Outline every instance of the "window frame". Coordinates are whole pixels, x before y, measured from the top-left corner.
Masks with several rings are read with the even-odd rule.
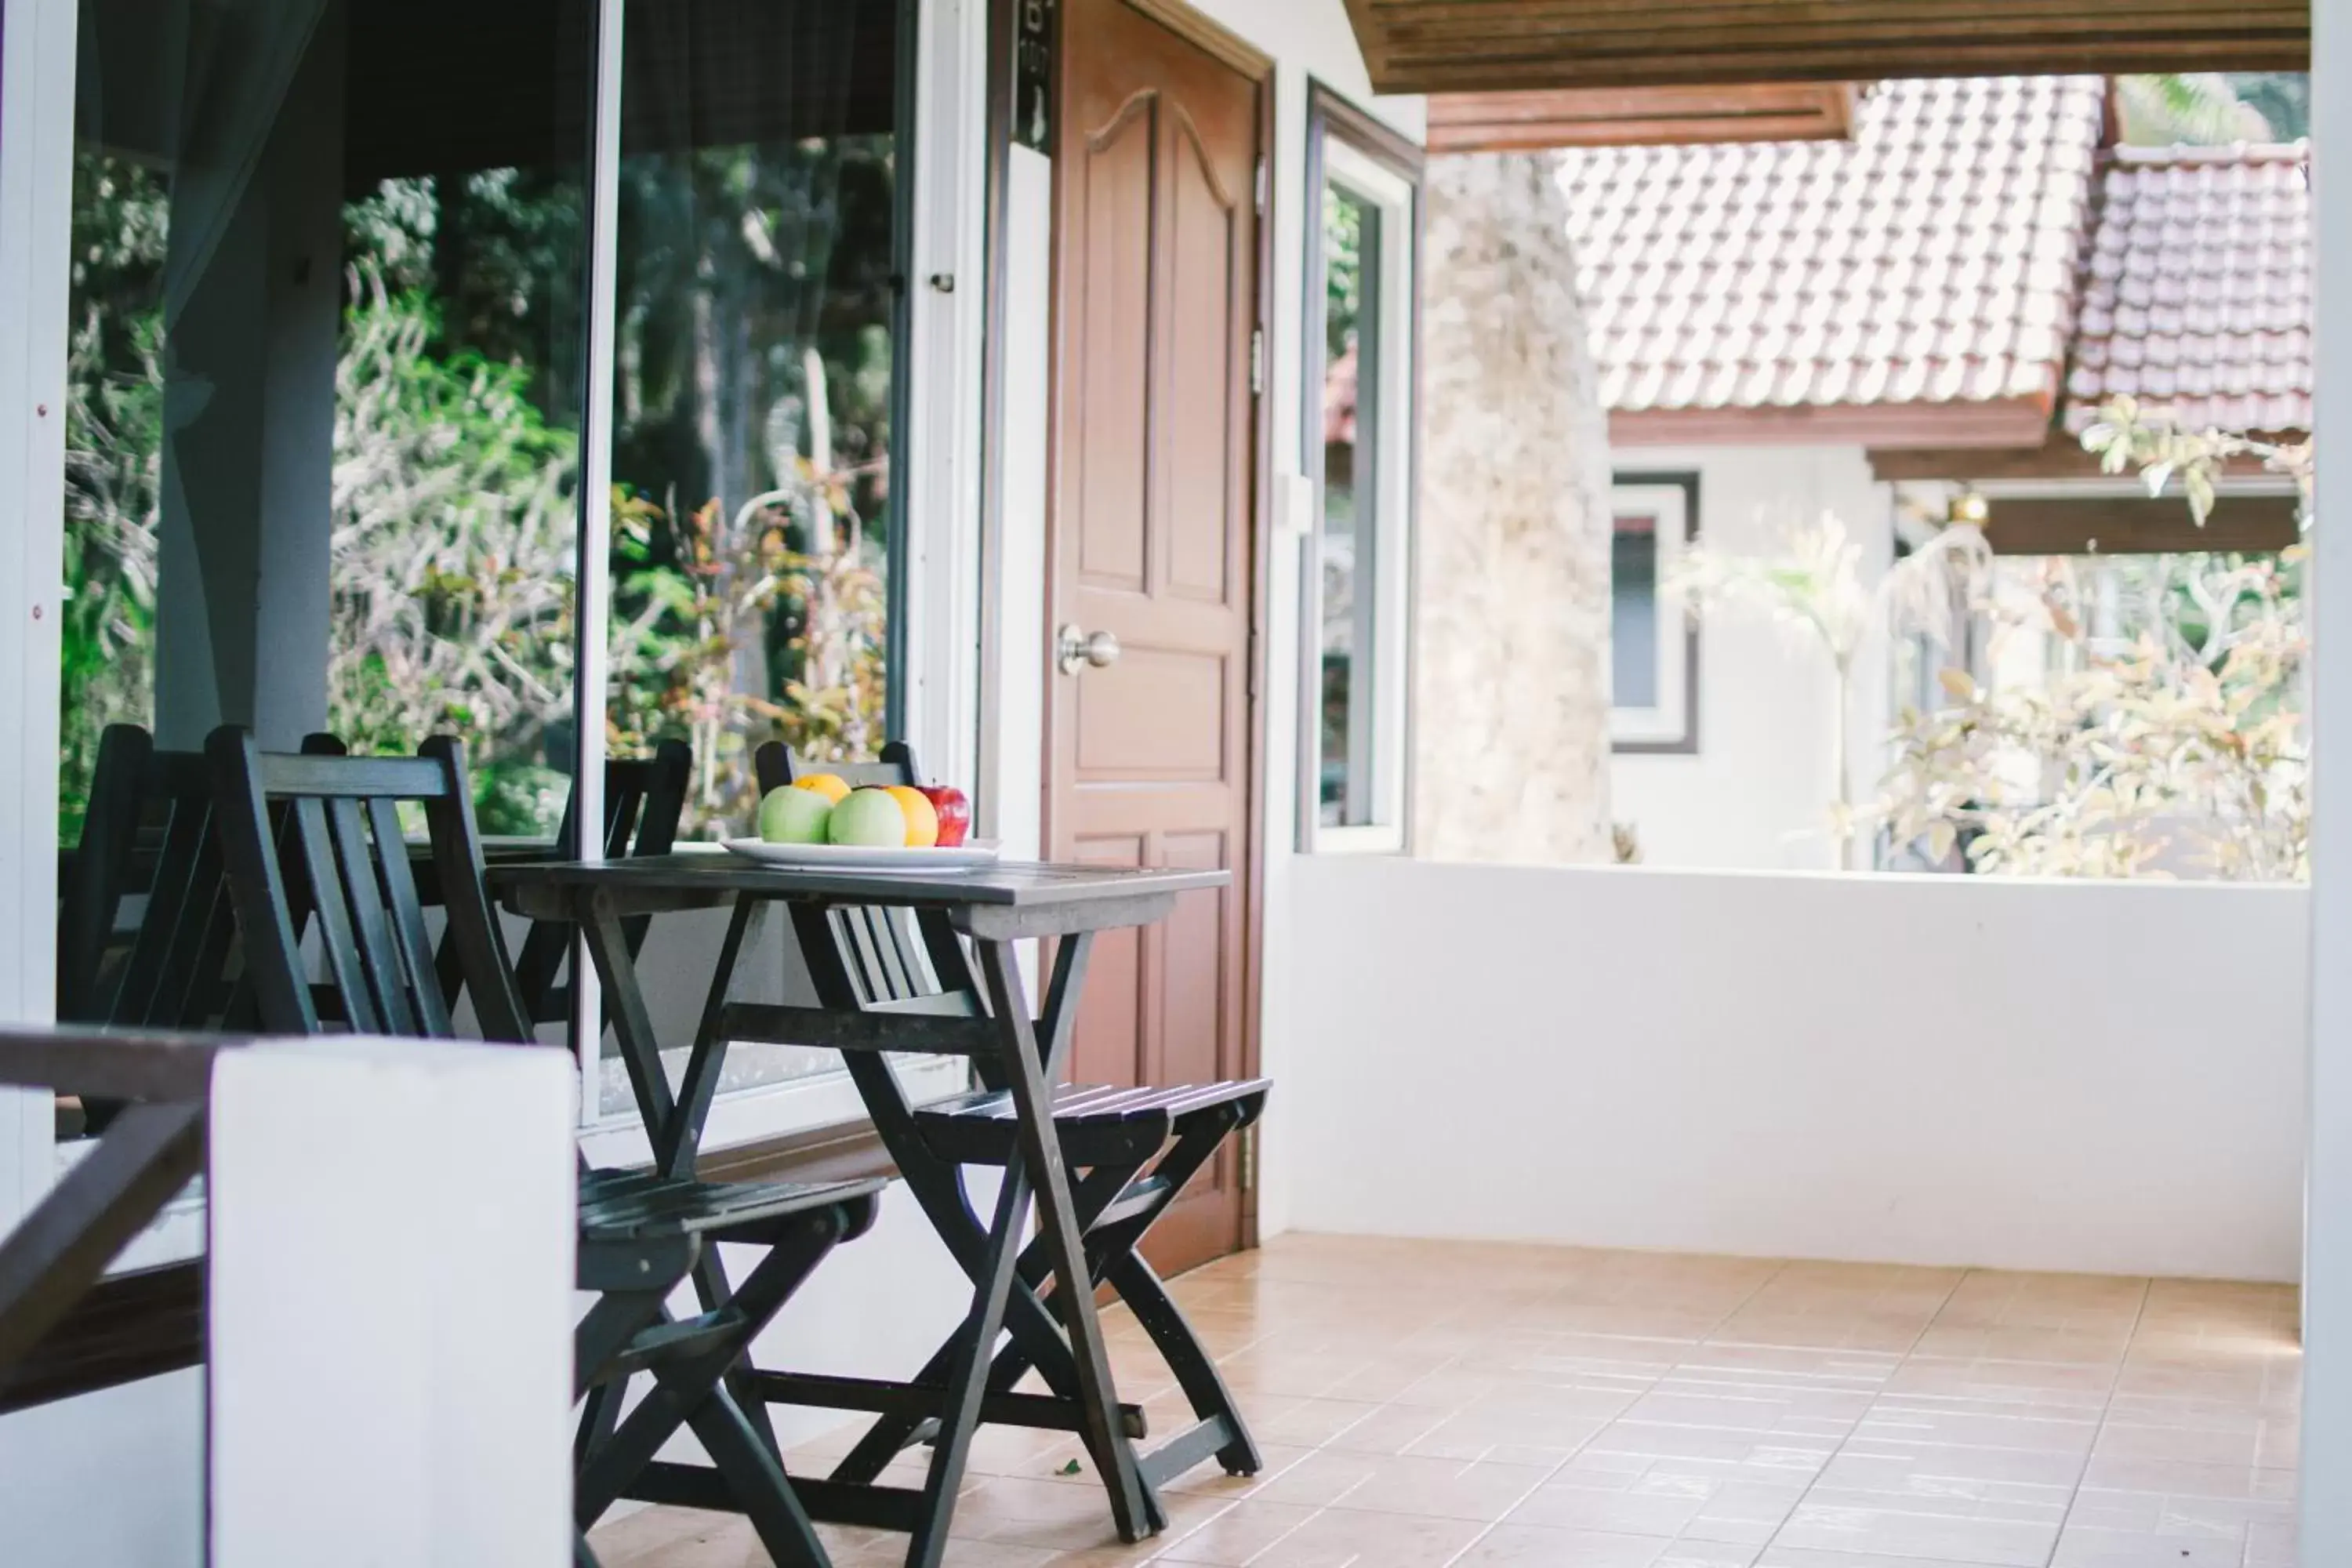
[[[1424,155],[1421,148],[1321,81],[1310,80],[1307,132],[1300,352],[1299,490],[1314,497],[1303,527],[1292,520],[1300,546],[1297,847],[1303,853],[1403,853],[1411,840],[1414,592],[1419,461],[1420,311]],[[1323,400],[1327,325],[1323,210],[1325,190],[1334,183],[1382,213],[1377,280],[1370,286],[1378,338],[1366,356],[1373,374],[1358,381],[1359,422],[1372,428],[1370,487],[1373,579],[1370,761],[1372,805],[1369,823],[1328,826],[1320,822],[1322,558],[1325,510]]]
[[[1654,654],[1661,700],[1654,708],[1621,708],[1615,703],[1612,675],[1610,727],[1612,752],[1618,755],[1697,755],[1700,750],[1700,629],[1684,595],[1664,586],[1675,563],[1698,540],[1701,520],[1701,475],[1696,471],[1615,473],[1609,496],[1612,555],[1618,519],[1630,512],[1654,512],[1659,519]],[[1613,572],[1611,599],[1613,668]],[[1674,635],[1678,621],[1683,634]]]

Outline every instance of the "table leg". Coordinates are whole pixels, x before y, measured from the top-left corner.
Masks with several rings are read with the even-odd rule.
[[[609,1026],[613,1028],[649,1138],[656,1141],[675,1118],[676,1107],[660,1059],[658,1039],[648,1013],[635,962],[628,949],[623,923],[606,896],[593,894],[579,924],[603,986]],[[598,1093],[592,1071],[584,1094]],[[585,1053],[592,1068],[599,1060],[599,1051]]]
[[[1096,1308],[1081,1226],[1058,1136],[1053,1125],[1053,1095],[1046,1074],[1058,1068],[1075,1028],[1075,1013],[1092,936],[1085,932],[1066,938],[1057,959],[1045,1024],[1046,1042],[1042,1050],[1033,1029],[1018,970],[1007,942],[982,940],[976,944],[992,1008],[1004,1041],[1001,1058],[1018,1120],[1021,1159],[1036,1184],[1043,1240],[1052,1262],[1056,1294],[1076,1364],[1087,1439],[1108,1488],[1116,1524],[1123,1540],[1133,1542],[1152,1531],[1133,1449],[1117,1418],[1115,1388]],[[974,1348],[985,1359],[993,1343]]]
[[[667,1176],[681,1177],[693,1175],[702,1132],[723,1068],[729,1042],[724,1036],[723,1016],[732,992],[732,979],[745,945],[756,940],[763,927],[769,905],[764,900],[738,900],[732,912],[670,1122],[655,1141],[656,1164]]]

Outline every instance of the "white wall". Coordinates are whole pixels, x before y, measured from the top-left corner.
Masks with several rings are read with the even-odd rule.
[[[1834,861],[1822,825],[1836,794],[1833,763],[1834,677],[1828,660],[1816,647],[1751,610],[1720,610],[1706,621],[1700,635],[1699,750],[1696,755],[1617,754],[1611,771],[1612,816],[1636,829],[1645,866],[1692,868],[1823,868]],[[1892,489],[1874,480],[1860,447],[1616,447],[1612,454],[1618,473],[1696,472],[1700,475],[1699,540],[1712,547],[1761,555],[1778,552],[1789,523],[1811,523],[1824,510],[1836,512],[1864,548],[1865,572],[1874,580],[1892,555]],[[1882,658],[1872,658],[1854,703],[1855,782],[1865,796],[1875,788],[1888,716]]]
[[[1297,868],[1290,1008],[1302,1024],[1275,1099],[1286,1106],[1292,1222],[1312,1231],[1486,1237],[1761,1255],[2285,1280],[2297,1277],[2308,895],[2294,888],[1454,866],[1386,859],[1321,859]]]
[[[1342,0],[1200,0],[1200,8],[1276,58],[1276,140],[1273,163],[1273,320],[1268,328],[1268,374],[1272,437],[1267,461],[1276,475],[1299,473],[1307,153],[1306,107],[1310,77],[1370,110],[1416,142],[1425,135],[1425,103],[1419,98],[1375,98]],[[1299,669],[1300,538],[1274,532],[1275,517],[1258,520],[1270,537],[1265,599],[1268,608],[1262,711],[1265,743],[1260,784],[1265,804],[1266,849],[1260,1022],[1261,1071],[1281,1082],[1290,1074],[1300,1024],[1280,979],[1295,963],[1292,949],[1296,819]],[[1292,1138],[1286,1095],[1273,1100],[1261,1133],[1257,1205],[1261,1237],[1278,1234],[1292,1226],[1290,1165],[1284,1150]]]
[[[2352,1490],[2336,1479],[2352,1472],[2352,972],[2339,958],[2352,944],[2352,837],[2324,826],[2314,837],[2310,1050],[2312,1093],[2305,1309],[2304,1459],[2306,1475],[2330,1480],[2300,1489],[2302,1561],[2314,1564],[2352,1562]],[[2352,537],[2340,527],[2316,530],[2314,713],[2315,814],[2321,825],[2352,822]],[[2335,177],[2339,159],[2352,159],[2352,18],[2339,2],[2314,5],[2314,125],[2317,266],[2340,278],[2352,257],[2352,188]],[[2339,289],[2316,289],[2317,438],[2324,447],[2352,433],[2345,410],[2352,407],[2352,303]],[[2342,485],[2332,468],[2321,479],[2321,509],[2336,504]]]

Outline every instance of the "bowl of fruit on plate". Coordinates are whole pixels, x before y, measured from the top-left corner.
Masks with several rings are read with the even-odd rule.
[[[780,866],[931,872],[982,867],[998,859],[997,844],[968,840],[971,811],[963,792],[949,785],[855,787],[836,773],[813,773],[766,794],[759,807],[756,837],[727,839],[724,847],[743,858]]]

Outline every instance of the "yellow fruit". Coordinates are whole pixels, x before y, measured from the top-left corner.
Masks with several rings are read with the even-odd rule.
[[[936,845],[939,833],[939,822],[936,809],[929,797],[911,785],[891,785],[886,791],[897,800],[904,811],[908,821],[907,845],[911,847],[930,847]]]
[[[851,793],[851,786],[840,776],[831,773],[812,773],[793,781],[795,787],[812,791],[824,796],[829,802],[837,805]]]

